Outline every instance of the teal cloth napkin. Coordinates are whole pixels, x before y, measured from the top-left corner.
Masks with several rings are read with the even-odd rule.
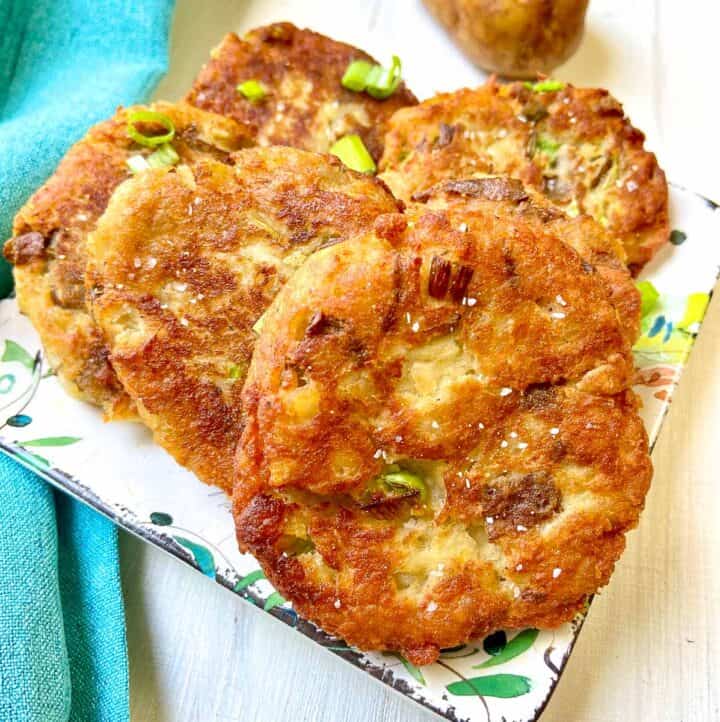
[[[122,722],[130,718],[124,614],[119,574],[117,532],[111,523],[82,505],[54,491],[35,476],[0,454],[0,721],[5,722]],[[0,0],[0,240],[9,237],[12,217],[33,190],[49,176],[68,147],[83,135],[90,125],[112,114],[117,105],[145,101],[166,69],[173,0]],[[0,265],[0,298],[11,290],[12,278],[4,261]]]

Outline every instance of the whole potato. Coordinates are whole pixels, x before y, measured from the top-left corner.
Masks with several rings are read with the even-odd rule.
[[[537,73],[548,73],[569,58],[577,48],[582,37],[585,15],[589,0],[424,0],[427,7],[472,60],[484,69],[512,78],[535,77]]]

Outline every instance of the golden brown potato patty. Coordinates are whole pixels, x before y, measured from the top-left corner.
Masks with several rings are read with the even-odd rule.
[[[5,255],[14,266],[15,289],[20,310],[28,315],[39,334],[50,364],[71,393],[103,408],[107,418],[134,415],[132,406],[108,361],[108,352],[98,329],[89,315],[85,301],[86,238],[105,209],[115,188],[132,174],[126,162],[133,155],[149,156],[154,150],[139,145],[127,135],[127,118],[129,113],[148,109],[161,112],[173,121],[176,131],[172,145],[183,163],[193,163],[199,158],[226,158],[228,153],[251,144],[247,130],[231,120],[182,104],[157,103],[150,106],[137,106],[118,110],[114,117],[91,128],[85,137],[71,148],[49,180],[34,194],[15,217],[12,237],[4,246]]]
[[[391,118],[380,168],[383,178],[397,196],[405,200],[443,179],[460,179],[490,174],[514,176],[545,195],[569,214],[589,213],[621,241],[625,248],[629,267],[636,273],[669,237],[668,194],[665,176],[653,154],[643,149],[644,136],[624,115],[622,106],[606,90],[578,88],[560,83],[557,90],[538,91],[524,83],[500,84],[492,80],[482,87],[438,95],[412,108],[402,109]],[[551,82],[532,87],[558,87]]]
[[[375,61],[365,52],[306,29],[300,29],[289,23],[277,23],[250,31],[242,39],[233,33],[227,35],[197,77],[186,99],[198,107],[228,116],[254,127],[259,145],[287,145],[318,152],[328,152],[337,139],[348,134],[358,134],[376,161],[382,156],[384,135],[389,117],[398,109],[418,102],[413,95],[402,83],[389,99],[378,100],[365,93],[352,92],[341,85],[341,79],[352,60]],[[238,84],[248,80],[259,80],[268,92],[260,102],[247,99],[237,89]]]
[[[448,204],[443,192],[407,213],[379,217],[374,234],[315,252],[288,282],[266,314],[243,394],[247,418],[237,458],[234,508],[239,544],[258,558],[268,576],[299,613],[362,649],[396,649],[417,665],[433,662],[442,649],[502,627],[552,627],[573,617],[593,592],[606,583],[624,547],[624,533],[636,524],[651,477],[647,439],[629,383],[634,371],[630,347],[603,283],[582,258],[558,237],[558,225],[508,181],[496,180],[458,208]]]
[[[397,210],[398,204],[380,181],[348,170],[335,158],[284,147],[247,149],[231,156],[235,166],[210,161],[172,170],[149,170],[119,186],[89,242],[87,280],[92,313],[106,337],[114,370],[159,444],[206,482],[231,490],[233,454],[242,428],[240,394],[256,337],[251,329],[290,274],[315,249],[367,230],[379,214]]]

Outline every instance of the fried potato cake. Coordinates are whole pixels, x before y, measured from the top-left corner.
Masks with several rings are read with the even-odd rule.
[[[231,156],[235,166],[210,161],[171,170],[149,170],[119,186],[88,242],[88,296],[94,318],[106,337],[114,370],[159,444],[204,481],[231,490],[234,451],[242,429],[240,394],[254,345],[253,326],[287,278],[312,250],[370,229],[377,215],[398,210],[399,205],[382,183],[371,177],[350,171],[335,158],[285,147],[247,149]]]
[[[86,259],[85,246],[88,233],[92,231],[116,187],[132,174],[126,162],[132,155],[148,156],[154,150],[137,144],[127,133],[127,115],[144,110],[160,112],[173,121],[176,132],[171,144],[183,163],[191,163],[200,158],[227,158],[228,153],[251,144],[247,130],[232,120],[182,104],[156,103],[150,106],[137,106],[118,110],[114,117],[95,126],[68,152],[53,175],[30,199],[15,217],[12,237],[4,245],[5,256],[13,264],[16,294],[20,310],[28,315],[40,336],[50,365],[70,392],[82,399],[102,407],[107,418],[134,416],[133,407],[108,361],[108,351],[86,308],[84,278]]]
[[[398,109],[416,103],[416,98],[402,83],[389,98],[382,100],[346,89],[340,84],[348,65],[355,60],[375,61],[365,52],[306,29],[300,29],[289,23],[277,23],[250,31],[242,39],[233,33],[227,35],[197,77],[186,99],[195,106],[231,117],[254,128],[258,145],[287,145],[318,152],[327,152],[341,136],[358,133],[375,161],[382,155],[384,134],[389,117]],[[237,85],[248,80],[260,81],[268,94],[259,101],[245,98],[237,89]]]
[[[511,175],[539,191],[570,214],[587,212],[620,239],[626,250],[628,263],[635,274],[669,237],[667,182],[653,154],[643,149],[644,135],[628,121],[619,102],[604,90],[579,88],[550,81],[533,85],[522,83],[500,84],[492,80],[482,87],[438,95],[413,108],[402,109],[391,118],[380,168],[382,176],[396,195],[406,200],[442,179],[476,177],[486,174]]]
[[[631,351],[604,285],[575,251],[558,238],[556,220],[541,224],[545,212],[496,183],[455,209],[441,196],[404,214],[379,217],[374,234],[314,253],[284,287],[266,314],[243,394],[247,418],[237,457],[234,509],[239,545],[257,556],[270,580],[301,614],[359,648],[398,650],[416,665],[434,662],[440,651],[502,627],[552,627],[572,618],[598,588],[606,583],[624,547],[624,532],[636,525],[651,477],[647,438],[629,383],[634,371]]]

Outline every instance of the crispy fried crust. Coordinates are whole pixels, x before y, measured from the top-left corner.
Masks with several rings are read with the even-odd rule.
[[[259,145],[287,145],[318,152],[327,152],[337,139],[347,134],[357,133],[376,161],[382,156],[384,135],[388,118],[398,109],[418,102],[403,83],[389,99],[377,100],[365,93],[352,92],[342,87],[341,80],[350,62],[359,59],[375,62],[366,52],[305,29],[301,30],[289,23],[277,23],[253,30],[241,39],[233,33],[227,35],[197,77],[186,100],[198,107],[228,116],[254,127]],[[260,103],[248,100],[237,91],[237,85],[249,79],[260,80],[269,93]]]
[[[240,393],[256,338],[252,328],[293,269],[316,247],[339,242],[370,227],[378,214],[398,210],[398,203],[377,179],[351,172],[335,159],[287,147],[243,150],[233,156],[234,167],[211,161],[171,171],[147,171],[119,186],[88,244],[87,281],[92,312],[108,342],[111,362],[143,421],[153,430],[157,442],[206,482],[230,490],[233,454],[242,428]]]
[[[269,578],[301,614],[363,649],[397,649],[417,665],[432,662],[443,649],[500,627],[553,626],[571,618],[608,578],[624,546],[624,533],[636,524],[651,477],[647,439],[629,383],[633,368],[630,348],[602,283],[575,251],[559,240],[551,220],[544,227],[531,220],[526,200],[512,200],[513,187],[494,187],[501,199],[466,198],[462,215],[439,207],[380,217],[373,235],[316,252],[287,284],[267,313],[243,393],[248,419],[238,451],[234,508],[239,544],[257,556]],[[377,497],[377,478],[393,464],[422,478],[425,491]]]
[[[4,248],[5,255],[14,266],[15,288],[20,309],[28,315],[40,335],[50,363],[71,393],[103,408],[107,418],[134,416],[134,409],[108,361],[108,351],[86,308],[84,277],[86,258],[85,247],[87,235],[95,226],[116,187],[131,175],[126,162],[131,155],[149,155],[153,150],[136,145],[126,134],[127,114],[146,106],[119,109],[114,117],[91,128],[87,135],[70,149],[54,174],[32,197],[16,216],[13,228],[14,237],[7,241]],[[170,116],[178,131],[172,145],[185,163],[208,157],[227,158],[228,153],[250,144],[248,131],[233,121],[183,104],[157,103],[149,107]]]
[[[484,86],[436,96],[415,107],[401,110],[390,120],[385,152],[380,165],[382,176],[397,196],[406,199],[443,179],[476,177],[486,174],[512,175],[540,192],[569,213],[587,212],[620,239],[626,251],[628,263],[636,273],[668,238],[669,232],[667,183],[654,155],[643,149],[644,137],[624,116],[622,106],[605,90],[568,87],[552,92],[535,92],[522,83],[500,84],[492,80]]]
[[[515,178],[489,177],[442,181],[428,189],[414,194],[412,208],[440,209],[449,211],[461,224],[467,198],[482,198],[498,201],[509,201],[517,204],[516,211],[522,213],[526,223],[543,226],[576,251],[585,263],[584,268],[586,272],[596,272],[606,287],[609,298],[616,309],[626,339],[632,346],[639,336],[641,316],[641,297],[625,264],[624,249],[617,239],[586,214],[570,218],[546,198],[537,192],[525,187]]]

